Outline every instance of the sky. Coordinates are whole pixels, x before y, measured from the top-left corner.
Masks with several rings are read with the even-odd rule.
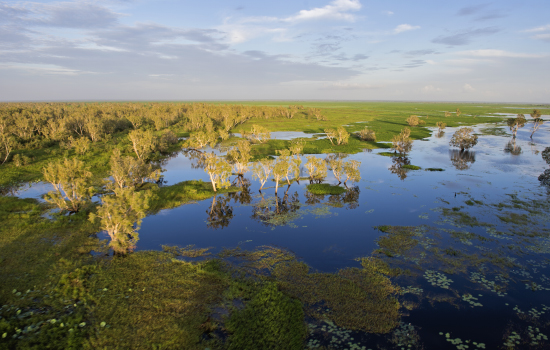
[[[277,1],[245,0],[154,0],[40,1],[0,1],[0,101],[148,100],[369,100],[464,101],[550,103],[550,0],[504,0],[489,2],[478,1],[404,0],[369,1],[365,0],[281,0]]]

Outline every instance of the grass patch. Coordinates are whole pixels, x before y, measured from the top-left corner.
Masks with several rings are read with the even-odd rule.
[[[422,168],[420,167],[415,165],[407,164],[406,165],[402,165],[403,170],[404,169],[413,170],[419,170]]]
[[[346,192],[346,189],[342,187],[336,185],[324,184],[310,184],[308,185],[307,186],[307,190],[312,193],[318,195],[339,195]]]
[[[381,153],[376,153],[379,155],[389,157],[395,157],[399,154],[392,152],[379,152]]]
[[[202,200],[213,197],[215,195],[231,192],[237,192],[239,188],[232,186],[226,189],[221,188],[214,192],[211,182],[204,182],[200,180],[188,180],[169,186],[159,188],[157,195],[150,204],[149,213],[156,213],[163,209],[169,209],[177,207],[192,201]]]

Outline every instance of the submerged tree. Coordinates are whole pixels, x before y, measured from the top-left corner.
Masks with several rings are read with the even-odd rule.
[[[530,136],[530,138],[532,138],[534,134],[544,122],[545,121],[541,118],[541,114],[540,110],[535,109],[530,115],[533,119],[533,123],[532,132]]]
[[[446,127],[446,123],[440,122],[436,122],[436,126],[438,127],[438,132],[441,133]]]
[[[456,147],[460,148],[462,152],[473,147],[477,144],[478,139],[477,135],[473,134],[473,128],[467,127],[462,127],[454,133],[450,141],[450,145]]]
[[[291,166],[290,152],[287,149],[281,152],[278,158],[275,162],[272,169],[272,175],[275,182],[275,193],[277,194],[279,183],[286,176],[288,176],[290,166]]]
[[[231,175],[231,166],[224,158],[216,156],[213,152],[204,155],[204,161],[205,165],[204,170],[209,174],[213,189],[216,193],[217,188],[228,188],[230,185],[229,178]]]
[[[138,240],[138,233],[142,220],[146,215],[146,211],[149,207],[149,202],[153,195],[151,191],[136,191],[132,188],[127,187],[125,188],[116,188],[113,195],[106,195],[102,197],[102,203],[98,208],[96,213],[90,213],[90,221],[94,222],[99,221],[101,229],[107,232],[111,240],[109,245],[116,254],[125,254],[134,249]]]
[[[250,143],[245,140],[238,140],[237,145],[227,152],[227,157],[229,161],[233,166],[235,173],[241,178],[249,169],[249,164],[251,157],[251,150]]]
[[[522,114],[518,114],[516,118],[510,118],[507,120],[507,124],[510,130],[513,134],[513,138],[516,138],[518,130],[523,127],[525,126],[526,120],[524,115]]]
[[[306,156],[307,160],[305,164],[305,168],[307,169],[309,178],[311,183],[316,182],[321,183],[323,179],[327,176],[327,163],[323,159],[312,156]]]
[[[260,191],[263,187],[269,178],[273,169],[274,160],[270,159],[263,159],[256,162],[252,165],[253,178],[259,180],[261,184]]]
[[[406,154],[410,152],[412,148],[412,141],[410,138],[410,132],[411,132],[409,128],[404,128],[399,135],[394,135],[392,139],[392,149],[396,152],[397,152],[402,155]]]
[[[72,212],[76,212],[89,202],[93,193],[93,188],[91,184],[92,178],[92,174],[86,166],[84,162],[74,158],[72,159],[64,159],[64,161],[52,162],[47,165],[43,170],[44,179],[53,185],[55,191],[48,192],[44,198],[48,202],[54,204],[62,210],[68,210]]]
[[[361,175],[359,169],[361,162],[360,162],[356,160],[351,160],[344,163],[344,170],[346,177],[344,184],[347,188],[347,181],[349,180],[353,182],[359,182],[361,178]]]
[[[338,157],[332,156],[328,156],[326,160],[328,161],[331,171],[332,169],[333,174],[338,181],[338,185],[342,184],[341,180],[344,170],[344,163],[342,159]]]

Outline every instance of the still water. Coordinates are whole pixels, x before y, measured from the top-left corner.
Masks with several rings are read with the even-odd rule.
[[[323,345],[334,349],[375,348],[381,344],[389,348],[419,349],[508,348],[548,348],[550,298],[550,231],[547,189],[540,186],[537,176],[547,167],[540,154],[548,145],[548,125],[544,125],[531,140],[528,127],[521,129],[515,142],[503,124],[476,126],[475,131],[481,134],[478,145],[465,155],[449,148],[449,140],[456,129],[447,128],[444,134],[436,133],[426,141],[415,141],[407,160],[379,155],[382,149],[346,156],[361,162],[361,181],[345,196],[312,196],[306,190],[307,180],[281,186],[277,198],[272,185],[259,192],[259,183],[246,174],[249,184],[240,194],[222,194],[213,199],[185,205],[147,217],[142,224],[138,249],[161,249],[161,245],[212,247],[214,252],[238,246],[250,250],[266,245],[281,247],[289,250],[316,271],[332,273],[347,267],[360,267],[358,258],[370,256],[381,247],[384,261],[409,272],[391,280],[402,288],[402,324],[387,336],[380,336],[343,330],[329,323],[312,322],[308,347]],[[193,161],[181,154],[166,162],[164,178],[168,185],[191,179],[209,180],[204,170],[192,168]],[[382,225],[409,226],[413,236],[404,236],[375,228]],[[397,250],[382,241],[414,238],[412,248]],[[402,164],[421,166],[422,170],[404,170]],[[337,184],[330,173],[325,182]],[[444,171],[428,171],[427,168],[438,168]]]

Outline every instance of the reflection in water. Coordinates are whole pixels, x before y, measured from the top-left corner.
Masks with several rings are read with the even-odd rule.
[[[252,218],[260,222],[266,226],[272,227],[286,225],[299,217],[298,211],[301,206],[299,199],[298,191],[292,195],[288,196],[289,185],[283,197],[279,199],[279,196],[269,197],[265,199],[262,194],[262,199],[254,205],[253,210]]]
[[[307,199],[306,199],[305,203],[309,205],[314,205],[322,203],[327,204],[333,207],[345,207],[345,205],[347,209],[355,209],[359,206],[358,202],[360,193],[360,189],[358,186],[354,186],[347,189],[347,191],[342,194],[338,195],[328,195],[314,194],[308,191],[307,190],[304,194]],[[328,196],[328,199],[325,203],[325,197]]]
[[[466,170],[470,168],[471,164],[475,162],[475,152],[471,151],[450,150],[449,153],[451,161],[454,167],[458,170]]]
[[[229,204],[231,197],[226,195],[227,196],[220,196],[218,199],[215,195],[212,200],[212,204],[210,210],[206,211],[208,215],[207,222],[207,227],[210,228],[215,229],[227,227],[233,217],[233,208]]]
[[[401,180],[405,180],[407,176],[407,169],[403,168],[404,165],[410,165],[410,160],[406,157],[393,157],[392,159],[393,165],[388,168],[392,174],[396,174]]]
[[[516,156],[522,153],[522,147],[516,144],[516,139],[515,137],[505,145],[504,150],[507,153],[509,153]]]
[[[192,169],[204,169],[205,167],[205,160],[204,155],[202,152],[192,149],[185,149],[180,152],[192,161],[191,165]]]
[[[434,134],[436,138],[442,138],[445,134],[446,133],[442,131],[438,131],[438,132]]]
[[[234,203],[245,204],[249,204],[252,202],[252,198],[250,190],[251,183],[248,179],[241,176],[239,176],[236,178],[238,184],[241,189],[240,191],[236,192],[228,193],[229,197],[234,200]]]

